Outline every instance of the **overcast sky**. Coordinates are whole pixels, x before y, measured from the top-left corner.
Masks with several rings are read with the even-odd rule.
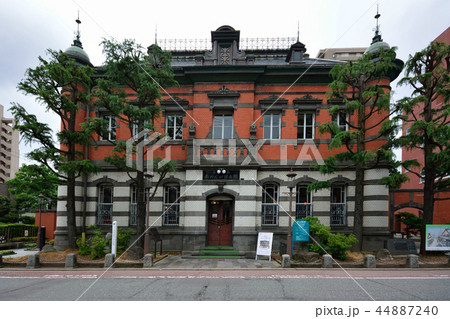
[[[27,68],[36,67],[38,63],[38,56],[45,56],[46,49],[64,50],[71,45],[76,27],[75,20],[79,9],[81,24],[81,40],[94,65],[102,65],[103,57],[99,44],[104,37],[119,40],[131,37],[144,46],[154,43],[156,24],[159,38],[195,38],[210,39],[210,31],[227,24],[241,31],[241,38],[254,37],[296,37],[298,21],[300,25],[300,41],[305,44],[310,57],[315,57],[319,49],[333,47],[364,47],[370,45],[374,30],[377,1],[373,0],[255,1],[232,0],[224,1],[145,1],[129,0],[125,1],[63,0],[0,0],[0,102],[7,110],[12,102],[19,102],[42,121],[49,123],[55,131],[59,129],[58,119],[45,112],[44,107],[36,103],[33,98],[24,96],[16,90],[17,83],[22,79]],[[398,47],[397,56],[405,62],[409,55],[425,47],[449,26],[450,0],[380,0],[380,22],[383,40],[393,46]],[[407,89],[396,87],[394,82],[393,88],[396,92],[395,99],[409,93]],[[30,149],[21,142],[21,163],[26,162],[25,155]],[[6,110],[6,116],[12,115]]]

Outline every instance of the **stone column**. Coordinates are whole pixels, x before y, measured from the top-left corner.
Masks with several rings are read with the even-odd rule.
[[[104,267],[105,268],[107,268],[112,267],[115,261],[115,259],[114,254],[110,253],[111,254],[106,254],[105,258]]]
[[[409,268],[419,268],[419,260],[417,255],[411,254],[409,255],[407,255],[406,263],[406,267]]]
[[[364,256],[364,268],[376,268],[376,260],[374,255],[371,255],[369,254]]]
[[[32,254],[28,255],[27,263],[26,268],[30,269],[39,268],[40,266],[40,260],[39,253],[34,253],[36,254]]]
[[[71,253],[73,254],[70,254],[66,255],[65,268],[77,268],[77,254]]]
[[[290,262],[290,256],[288,254],[284,254],[283,256],[282,254],[282,260],[281,264],[282,268],[290,268],[291,263]]]
[[[333,259],[332,261],[332,256],[328,254],[327,254],[323,255],[322,269],[323,268],[331,268],[333,267],[332,263]]]

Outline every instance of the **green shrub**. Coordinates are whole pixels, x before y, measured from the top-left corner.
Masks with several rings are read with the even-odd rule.
[[[94,235],[90,240],[91,259],[99,258],[103,257],[105,254],[105,248],[107,244],[107,242],[104,235],[102,234],[100,230],[97,229],[93,231]]]
[[[423,218],[408,212],[400,212],[396,214],[397,221],[402,223],[405,224],[406,228],[405,233],[408,239],[409,238],[410,238],[412,234],[417,235],[420,231],[422,226],[422,222]]]
[[[35,223],[35,217],[27,216],[22,216],[20,219],[20,220],[23,224],[30,225],[34,225]]]
[[[125,228],[118,228],[117,241],[117,254],[119,254],[126,250],[128,248],[128,244],[131,237],[132,231],[131,229]]]
[[[31,243],[31,242],[29,243],[25,243],[23,246],[28,249],[33,249],[37,247],[37,244],[35,243]]]
[[[14,237],[9,241],[14,242],[28,242],[37,241],[37,237]]]
[[[76,241],[76,243],[79,249],[78,253],[81,255],[89,255],[91,252],[90,246],[88,242],[88,240],[82,241],[82,238],[78,238]]]
[[[17,254],[12,250],[2,250],[4,251],[0,251],[0,256],[3,255],[8,255]]]
[[[310,247],[310,251],[320,253],[318,254],[323,254],[327,253],[338,259],[343,260],[347,258],[347,252],[357,240],[353,234],[346,235],[339,233],[330,233],[330,227],[325,226],[320,223],[317,217],[307,217],[302,219],[309,222],[310,226],[310,235],[318,242],[311,241]]]

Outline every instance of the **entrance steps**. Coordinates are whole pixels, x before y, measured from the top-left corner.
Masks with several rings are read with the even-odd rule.
[[[183,258],[206,259],[210,258],[211,259],[233,259],[246,258],[245,253],[240,252],[236,250],[231,246],[206,246],[205,248],[198,251],[192,252],[183,252],[182,257]]]

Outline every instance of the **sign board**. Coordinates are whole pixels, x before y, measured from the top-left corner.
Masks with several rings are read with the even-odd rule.
[[[450,251],[450,225],[426,225],[426,251]]]
[[[388,249],[391,255],[402,255],[413,254],[417,254],[417,249],[415,244],[413,240],[409,239],[397,239],[393,238],[395,239],[386,239],[384,248]]]
[[[263,256],[269,256],[269,262],[271,259],[272,246],[273,238],[273,233],[260,232],[258,233],[257,248],[255,261],[256,259],[257,261],[258,255]]]
[[[111,252],[114,256],[115,257],[116,257],[117,251],[117,222],[115,221],[113,221],[112,226],[112,237]]]
[[[298,241],[296,242],[305,241],[309,242],[309,238],[310,228],[309,222],[304,220],[298,220],[294,222],[293,227],[293,234],[292,238],[293,242]]]

